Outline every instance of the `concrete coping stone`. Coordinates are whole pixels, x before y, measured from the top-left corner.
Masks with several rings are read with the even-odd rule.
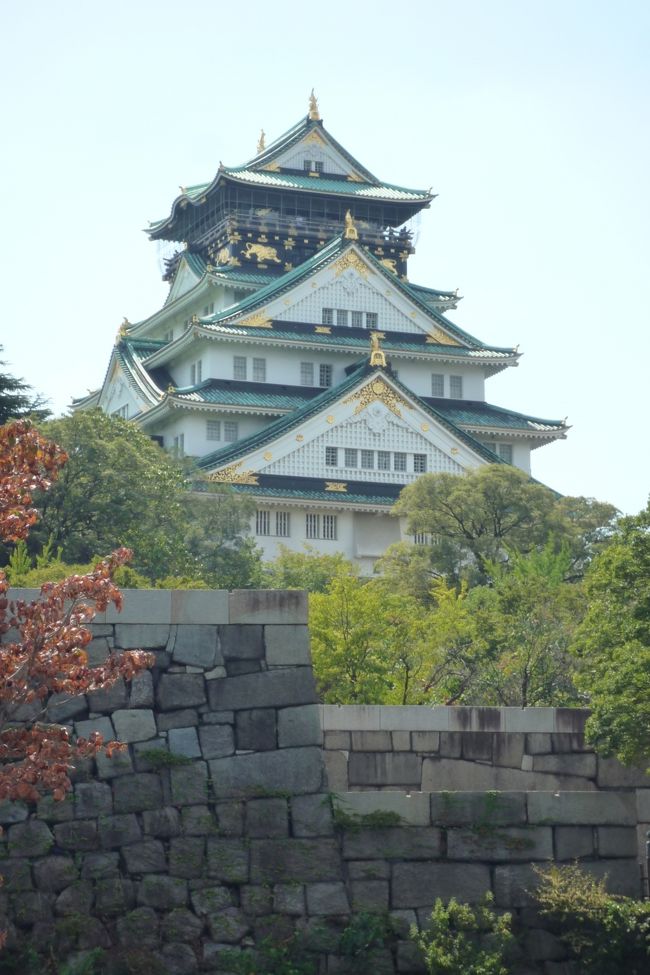
[[[452,731],[514,733],[542,733],[581,732],[589,714],[589,710],[560,708],[474,707],[364,705],[320,705],[323,731]]]

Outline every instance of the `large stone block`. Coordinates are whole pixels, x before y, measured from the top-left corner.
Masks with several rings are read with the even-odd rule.
[[[277,749],[277,738],[276,731],[277,721],[275,708],[259,708],[257,709],[236,711],[235,718],[236,746],[241,750],[265,751]]]
[[[207,805],[195,805],[197,806],[182,807],[181,814],[182,834],[188,836],[203,836],[216,834],[218,830],[216,815],[210,809]]]
[[[311,662],[308,627],[299,625],[268,625],[263,628],[267,663],[270,667],[275,666],[309,666]]]
[[[134,742],[148,740],[155,737],[157,733],[156,721],[152,710],[146,709],[126,709],[113,711],[112,717],[117,737],[121,742]]]
[[[602,826],[597,828],[597,836],[598,852],[600,857],[636,857],[638,843],[636,829],[632,827]]]
[[[320,724],[320,717],[318,705],[313,704],[281,709],[277,712],[278,728],[278,744],[280,748],[322,744],[322,732]]]
[[[81,875],[82,879],[93,880],[105,879],[105,878],[118,875],[119,869],[119,852],[104,852],[102,853],[89,853],[84,856],[81,869]]]
[[[171,621],[175,624],[221,624],[228,623],[228,592],[223,590],[178,590],[171,593]]]
[[[181,818],[179,810],[171,806],[162,807],[164,808],[145,811],[142,815],[142,819],[145,833],[151,835],[164,839],[166,839],[180,835],[181,831]]]
[[[351,750],[365,752],[392,752],[392,740],[390,731],[353,731],[351,734]]]
[[[351,752],[348,764],[348,777],[350,786],[381,786],[396,785],[409,786],[419,789],[421,781],[422,758],[412,753],[375,753]]]
[[[167,644],[171,628],[166,624],[131,623],[122,622],[115,625],[115,647],[122,649],[143,649],[164,648]]]
[[[598,762],[597,783],[600,788],[650,788],[650,776],[644,771],[640,769],[623,767],[616,758],[604,758],[598,755]]]
[[[114,780],[113,785],[114,809],[116,813],[140,812],[144,810],[155,809],[163,805],[162,787],[159,775],[148,773],[137,773],[131,776],[124,776]]]
[[[114,752],[110,758],[105,751],[98,752],[95,757],[97,772],[97,777],[101,780],[109,780],[123,775],[132,774],[134,770],[129,750],[127,748]]]
[[[170,729],[167,736],[169,750],[171,754],[183,756],[189,758],[200,758],[202,755],[196,728],[194,727]]]
[[[235,749],[233,729],[230,725],[212,725],[200,727],[198,732],[201,754],[204,759],[209,759],[225,757],[233,754]]]
[[[36,887],[42,891],[58,893],[77,880],[79,872],[72,858],[63,856],[49,856],[38,860],[34,865],[34,878]],[[4,864],[2,873],[6,873]]]
[[[273,888],[273,908],[275,912],[284,915],[299,917],[305,913],[305,901],[304,886],[296,884],[276,884]]]
[[[527,797],[528,819],[530,823],[543,823],[577,825],[609,825],[628,826],[636,825],[636,805],[634,793],[563,792],[565,793],[531,792]]]
[[[491,733],[481,732],[467,732],[462,735],[462,757],[467,760],[483,762],[492,762],[493,754],[493,740],[495,736]]]
[[[261,673],[254,673],[208,682],[209,703],[212,710],[239,710],[256,708],[283,707],[315,703],[316,697],[314,680],[311,668],[297,668],[293,669],[282,669]]]
[[[168,876],[160,874],[149,874],[144,876],[138,887],[137,899],[139,904],[162,910],[186,906],[188,898],[187,880],[181,878]]]
[[[10,860],[3,860],[2,867],[3,891],[7,893],[13,893],[17,891],[25,891],[33,889],[30,864],[27,858],[16,859]],[[47,868],[42,866],[40,877],[37,873],[36,879],[37,884],[41,890],[55,889],[40,882],[47,873]],[[46,859],[71,863],[67,858],[59,857],[51,857]],[[46,862],[46,860],[39,860],[35,867]],[[68,879],[67,883],[72,882]],[[67,885],[63,883],[62,887]]]
[[[320,790],[322,775],[321,750],[314,747],[287,748],[277,751],[258,754],[235,755],[227,758],[211,760],[209,764],[215,793],[218,798],[243,796],[253,797],[278,790],[294,794],[314,793]]]
[[[392,907],[397,909],[433,906],[437,897],[447,900],[452,897],[472,903],[479,901],[490,888],[490,872],[487,866],[476,864],[467,864],[460,868],[457,864],[411,862],[407,863],[396,863],[393,868],[392,895]]]
[[[128,707],[132,708],[153,708],[154,704],[154,697],[153,678],[151,672],[147,671],[143,671],[135,675],[131,681],[129,686],[130,690]]]
[[[220,943],[231,944],[237,944],[250,930],[250,924],[241,910],[234,907],[229,907],[217,913],[208,916],[208,927],[211,938]]]
[[[641,823],[650,823],[650,788],[646,789],[636,789],[637,812],[638,820]]]
[[[398,824],[416,826],[427,826],[431,825],[430,810],[430,799],[429,794],[418,792],[407,793],[396,791],[385,791],[381,792],[354,792],[338,793],[334,799],[336,807],[340,808],[344,814],[360,816],[367,816],[374,813],[389,813],[399,818]]]
[[[219,880],[224,883],[236,884],[247,883],[249,879],[249,861],[250,853],[248,840],[226,837],[211,838],[207,839],[208,876]]]
[[[10,857],[17,857],[30,856],[34,857],[48,855],[54,844],[54,837],[49,827],[41,820],[33,819],[10,826],[8,832],[8,852]]]
[[[502,909],[523,908],[535,906],[534,892],[541,880],[531,864],[513,864],[513,865],[496,866],[494,873],[494,890],[496,905]]]
[[[307,883],[337,881],[341,880],[341,862],[337,842],[332,839],[274,839],[252,840],[250,845],[251,861],[250,879],[252,883]]]
[[[350,883],[353,911],[358,912],[383,913],[388,911],[389,905],[389,882],[381,880],[357,880]]]
[[[389,859],[410,860],[437,859],[442,855],[441,830],[431,827],[397,827],[377,829],[362,828],[357,831],[349,831],[344,834],[343,847],[343,855],[346,860],[375,859],[380,851],[382,857]]]
[[[533,757],[533,771],[548,772],[559,775],[567,775],[582,776],[586,778],[594,778],[596,774],[596,754],[584,753],[562,754],[538,755]]]
[[[485,862],[499,862],[552,859],[553,855],[552,827],[493,827],[487,826],[476,830],[452,829],[447,832],[447,857],[451,860],[479,860]]]
[[[330,798],[328,794],[322,793],[313,795],[295,796],[291,797],[291,817],[293,836],[300,837],[332,836],[333,832],[333,825]]]
[[[203,931],[203,922],[185,907],[175,908],[164,917],[161,926],[161,931],[163,939],[168,942],[196,943]]]
[[[121,945],[136,948],[157,948],[159,943],[159,922],[157,913],[150,907],[140,907],[132,911],[125,916],[117,920],[116,924],[118,939]]]
[[[182,709],[165,713],[159,713],[157,716],[157,721],[159,732],[164,732],[174,728],[197,726],[199,722],[198,712],[194,709]]]
[[[225,908],[233,906],[232,895],[228,888],[220,885],[221,886],[203,887],[199,889],[191,889],[190,894],[190,899],[192,907],[196,914],[200,917],[205,917],[211,915],[216,914]]]
[[[59,848],[76,852],[97,850],[99,844],[97,822],[89,819],[58,824],[54,828],[56,844]]]
[[[47,721],[54,723],[64,723],[71,718],[75,718],[87,711],[88,707],[85,695],[78,695],[73,697],[66,693],[52,694],[48,700],[47,713]]]
[[[141,841],[141,830],[137,819],[134,813],[128,813],[102,817],[98,820],[98,828],[100,843],[103,849],[107,849],[124,846]]]
[[[532,755],[550,753],[552,752],[552,735],[549,733],[533,733],[525,734],[525,750],[527,754]]]
[[[127,873],[132,874],[161,873],[166,871],[167,864],[164,846],[160,840],[149,839],[144,841],[125,846],[122,851],[122,855]]]
[[[246,835],[250,837],[283,837],[288,836],[289,830],[288,809],[287,800],[283,798],[260,798],[262,799],[249,800],[246,804]]]
[[[581,867],[599,880],[605,880],[606,887],[609,892],[617,895],[638,898],[639,894],[639,871],[636,857],[627,859],[603,859],[596,861],[585,861],[581,863]]]
[[[100,915],[119,916],[135,906],[135,894],[132,880],[121,877],[111,877],[97,881],[95,887],[95,909]]]
[[[100,623],[134,624],[143,623],[153,620],[163,623],[169,623],[171,618],[171,591],[150,589],[133,590],[125,589],[123,593],[123,604],[120,611],[111,604],[104,613],[97,614],[96,621]]]
[[[477,826],[512,825],[524,824],[526,820],[526,794],[521,792],[443,792],[431,794],[431,812],[432,822],[450,826],[472,825]]]
[[[217,625],[205,625],[185,624],[177,628],[172,655],[173,664],[182,664],[209,669],[224,662],[219,645],[219,633]]]
[[[220,627],[221,650],[223,659],[219,662],[233,660],[261,660],[264,656],[263,626],[259,625],[243,625],[232,624]]]
[[[525,737],[524,733],[511,733],[507,734],[497,733],[493,735],[493,749],[492,760],[495,765],[520,769],[524,753]]]
[[[176,710],[206,704],[205,684],[203,676],[199,674],[185,674],[175,673],[162,675],[158,686],[157,695],[158,706],[163,710]],[[210,682],[212,686],[222,682]]]
[[[105,741],[114,740],[115,736],[112,723],[109,717],[104,716],[80,721],[75,721],[74,726],[76,736],[88,739],[91,734],[95,732],[99,733]]]
[[[411,736],[412,747],[415,752],[434,753],[438,753],[440,746],[440,732],[432,731],[414,731]],[[393,732],[394,736],[398,732]]]
[[[30,811],[24,802],[4,800],[0,802],[0,824],[4,826],[20,822],[24,822],[28,817]],[[41,813],[39,809],[39,818],[45,818]]]
[[[422,791],[440,792],[449,790],[468,791],[497,791],[556,790],[567,789],[594,790],[595,786],[590,780],[573,776],[561,776],[490,765],[461,760],[425,758],[423,762],[422,779]]]
[[[310,916],[344,915],[349,913],[350,907],[344,883],[338,882],[331,882],[329,883],[314,883],[306,885],[307,911]]]
[[[205,860],[205,841],[203,837],[178,837],[171,840],[169,852],[169,875],[189,878],[198,878],[202,876]]]
[[[243,623],[248,624],[306,624],[308,620],[308,608],[307,593],[295,590],[235,590],[229,594],[229,619],[231,624]]]
[[[349,791],[348,770],[348,753],[343,751],[326,751],[322,752],[325,768],[325,775],[328,787],[333,792],[340,793]]]
[[[208,795],[207,764],[202,761],[195,761],[186,766],[174,767],[170,768],[171,793],[172,803],[177,806],[204,804]]]
[[[88,693],[87,696],[89,711],[96,712],[110,713],[115,710],[126,706],[128,697],[126,683],[122,678],[118,678],[112,685]]]
[[[592,856],[594,852],[594,829],[590,826],[558,826],[554,828],[555,850],[555,858],[560,861],[565,860],[574,860],[580,858]]]

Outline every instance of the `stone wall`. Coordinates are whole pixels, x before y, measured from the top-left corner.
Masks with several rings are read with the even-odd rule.
[[[150,648],[157,665],[130,684],[76,698],[50,701],[49,717],[84,735],[95,729],[128,742],[128,750],[77,769],[72,797],[60,804],[44,800],[35,810],[7,803],[0,810],[5,885],[0,893],[1,926],[8,930],[10,943],[73,958],[98,946],[130,966],[128,972],[192,975],[197,972],[225,972],[232,968],[226,953],[259,945],[267,937],[284,942],[296,931],[302,944],[313,951],[321,973],[413,973],[420,970],[406,934],[410,923],[423,923],[437,896],[475,900],[491,889],[500,908],[513,909],[521,938],[519,973],[559,973],[562,946],[542,927],[528,894],[535,882],[532,864],[580,857],[591,872],[606,874],[611,888],[620,893],[638,894],[639,876],[634,837],[637,820],[650,817],[650,789],[614,788],[598,766],[591,777],[570,774],[589,784],[589,791],[442,792],[432,768],[446,761],[526,773],[520,764],[528,756],[595,757],[578,747],[582,717],[567,712],[499,712],[497,717],[479,709],[322,709],[328,751],[322,751],[321,709],[316,702],[309,651],[304,593],[284,592],[128,592],[121,616],[110,610],[94,622],[91,662],[100,662],[112,649]],[[371,960],[345,958],[340,945],[341,932],[358,911],[389,912],[400,934]],[[322,756],[344,756],[346,776],[360,755],[359,770],[341,780],[342,758],[327,785]],[[452,789],[467,789],[466,781],[448,779]],[[496,737],[514,735],[512,746]]]

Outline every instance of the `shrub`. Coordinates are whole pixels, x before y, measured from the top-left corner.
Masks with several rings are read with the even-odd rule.
[[[453,898],[446,904],[440,899],[436,900],[430,919],[430,926],[420,931],[413,925],[410,936],[422,953],[427,973],[431,975],[508,975],[508,969],[504,962],[504,953],[513,940],[510,914],[497,915],[492,909],[494,897],[489,892],[477,907],[459,903]]]

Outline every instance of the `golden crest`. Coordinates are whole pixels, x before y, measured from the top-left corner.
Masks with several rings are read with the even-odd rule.
[[[429,332],[426,339],[426,344],[438,344],[456,346],[460,344],[441,329],[436,327]]]
[[[393,274],[397,275],[397,263],[395,259],[385,258],[380,260],[380,264],[389,270]]]
[[[271,246],[257,243],[247,242],[245,248],[240,252],[247,260],[251,260],[254,256],[257,260],[258,264],[267,261],[272,261],[278,264],[282,263],[278,257],[276,248]]]
[[[263,460],[268,461],[272,460],[272,452],[268,451],[266,451],[263,455]]]
[[[335,276],[338,277],[349,269],[353,270],[366,280],[369,273],[373,273],[371,269],[367,266],[355,252],[351,250],[346,253],[333,264],[335,272]]]
[[[374,402],[379,401],[395,415],[401,418],[401,406],[412,410],[412,406],[380,377],[376,377],[359,390],[342,401],[346,404],[357,401],[354,412],[355,416]]]
[[[359,176],[356,174],[352,173],[347,175],[347,177],[346,177],[348,181],[360,183],[365,181]]]
[[[347,482],[337,482],[325,481],[325,491],[341,493],[347,492]]]
[[[230,253],[229,248],[224,246],[218,251],[217,256],[217,264],[225,264],[229,263],[230,257]]]
[[[213,473],[208,476],[208,480],[220,483],[259,485],[258,475],[251,470],[240,470],[243,465],[243,460]]]
[[[424,432],[428,432],[430,428],[429,424],[427,423],[422,423],[421,426],[421,430]]]
[[[332,415],[328,415],[326,418],[326,422],[331,425],[332,424],[335,422],[335,417]]]
[[[240,326],[262,328],[273,328],[272,324],[270,320],[263,311],[261,311],[247,318],[235,323],[236,325]]]
[[[297,442],[303,442],[304,440],[304,435],[300,434],[297,434],[295,439],[296,439]]]
[[[313,129],[311,133],[302,140],[302,144],[319,143],[317,144],[326,145],[326,139],[322,135],[318,129]]]
[[[261,167],[266,171],[273,172],[277,172],[281,169],[278,163],[273,161]]]
[[[315,328],[315,334],[331,334],[331,326],[316,325]]]

